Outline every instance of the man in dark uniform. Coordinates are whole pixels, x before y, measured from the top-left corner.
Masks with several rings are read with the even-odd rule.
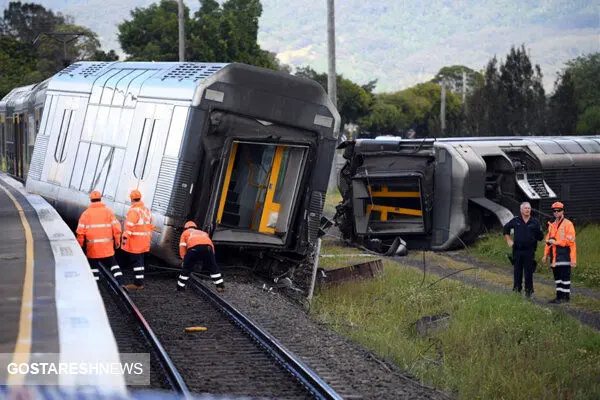
[[[535,219],[531,217],[531,205],[527,202],[523,202],[520,207],[521,215],[515,217],[506,224],[503,232],[509,246],[512,247],[512,253],[514,269],[514,282],[513,291],[521,292],[522,288],[523,272],[525,272],[525,295],[530,298],[533,291],[533,273],[535,262],[535,253],[537,246],[537,242],[543,240],[543,234],[539,222]],[[511,230],[514,230],[514,241],[510,235]]]

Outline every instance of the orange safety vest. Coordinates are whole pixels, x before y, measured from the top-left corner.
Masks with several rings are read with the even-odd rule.
[[[552,238],[556,240],[556,245],[545,245],[544,254],[546,257],[552,253],[552,267],[561,266],[570,266],[571,262],[576,263],[576,252],[575,229],[572,222],[564,217],[563,220],[550,223],[548,233],[546,237],[546,241]]]
[[[77,239],[81,247],[85,246],[87,257],[94,259],[109,257],[115,255],[115,243],[120,244],[121,227],[113,212],[102,202],[94,202],[84,211],[80,218],[76,232]]]
[[[190,228],[185,230],[181,236],[179,247],[180,255],[183,260],[187,250],[199,245],[210,245],[214,251],[214,246],[211,239],[207,233],[198,229]]]
[[[127,213],[122,240],[122,249],[130,253],[139,254],[150,251],[150,245],[154,226],[152,220],[152,215],[149,209],[145,207],[144,203],[141,201],[133,203]]]

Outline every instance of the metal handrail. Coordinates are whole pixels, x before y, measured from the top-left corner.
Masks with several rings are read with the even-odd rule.
[[[104,265],[100,265],[100,269],[109,283],[111,288],[122,300],[126,306],[136,317],[139,323],[140,329],[146,339],[155,351],[159,359],[161,366],[165,370],[169,383],[173,389],[180,393],[186,398],[191,398],[191,394],[179,372],[158,339],[141,313],[126,292],[118,283],[114,277]]]

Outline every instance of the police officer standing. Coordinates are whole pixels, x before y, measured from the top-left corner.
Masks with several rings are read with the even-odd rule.
[[[183,270],[178,278],[178,291],[184,290],[187,282],[196,263],[202,262],[204,268],[208,268],[217,291],[223,292],[225,288],[220,270],[216,262],[213,243],[207,233],[201,230],[197,229],[197,225],[192,221],[188,221],[184,226],[184,230],[180,240],[180,255],[183,260]]]
[[[550,303],[561,303],[570,301],[571,284],[570,280],[571,276],[571,268],[576,267],[576,252],[575,229],[573,223],[564,217],[564,205],[560,202],[556,202],[552,204],[553,213],[555,218],[554,222],[549,223],[549,230],[546,239],[546,244],[542,261],[546,263],[551,256],[551,264],[555,280],[556,288],[556,298],[550,301]]]
[[[527,201],[520,205],[521,216],[516,216],[505,225],[503,231],[508,245],[512,247],[512,253],[514,269],[514,280],[513,291],[521,292],[522,288],[523,272],[525,273],[525,295],[530,298],[533,291],[533,273],[537,243],[543,239],[543,234],[540,225],[537,220],[531,217],[531,206]],[[510,230],[514,230],[514,241],[510,235]]]
[[[121,226],[114,213],[101,202],[102,195],[99,191],[95,190],[90,193],[90,198],[91,202],[88,208],[84,211],[80,217],[76,233],[77,239],[80,246],[84,249],[90,265],[95,280],[99,281],[99,267],[101,262],[106,268],[110,267],[111,272],[119,284],[123,287],[123,280],[122,273],[114,256],[115,252],[120,246]]]
[[[133,190],[130,194],[130,198],[132,204],[126,215],[121,247],[128,260],[128,264],[133,269],[135,278],[134,283],[126,286],[127,290],[136,290],[143,289],[144,271],[144,254],[150,251],[150,247],[153,229],[154,229],[151,212],[144,204],[141,200],[142,196],[140,190]]]

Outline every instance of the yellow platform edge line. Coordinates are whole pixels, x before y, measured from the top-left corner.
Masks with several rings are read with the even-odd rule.
[[[13,202],[19,213],[20,218],[25,231],[26,245],[26,265],[21,306],[19,329],[16,345],[13,355],[12,362],[19,364],[28,362],[30,357],[32,336],[33,300],[33,281],[34,263],[33,238],[30,226],[25,216],[24,210],[16,199],[4,186],[0,184],[0,188],[4,191]],[[23,384],[25,375],[15,374],[10,374],[7,378],[7,384],[12,385],[19,385]]]

